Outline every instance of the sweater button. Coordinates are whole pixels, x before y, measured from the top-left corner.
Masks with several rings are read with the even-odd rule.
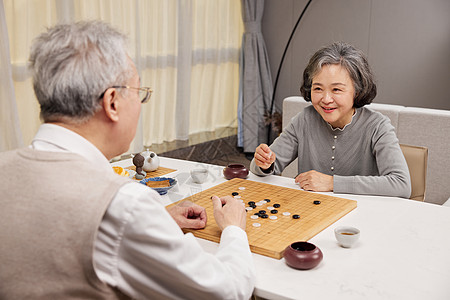
[[[331,159],[334,160],[335,158],[336,157],[332,156]]]
[[[332,150],[335,150],[336,147],[333,145],[332,148]]]
[[[334,139],[337,139],[337,136],[335,134]]]
[[[331,167],[331,171],[334,171],[334,167]]]

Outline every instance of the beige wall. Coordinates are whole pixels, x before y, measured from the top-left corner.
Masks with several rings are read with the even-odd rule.
[[[276,107],[281,111],[281,102],[284,97],[292,95],[299,95],[299,87],[303,71],[310,56],[320,47],[335,41],[344,41],[352,44],[361,49],[367,54],[378,83],[378,95],[374,102],[450,110],[450,0],[313,0],[299,25],[292,41],[280,74],[276,95]],[[308,0],[266,0],[262,28],[268,52],[274,82],[283,51],[295,22],[306,4]]]

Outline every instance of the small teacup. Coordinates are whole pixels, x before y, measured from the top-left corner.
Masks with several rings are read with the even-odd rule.
[[[338,227],[334,230],[336,239],[340,245],[341,246],[345,248],[349,248],[353,246],[356,243],[360,236],[360,230],[356,228],[347,226],[341,226],[343,227]]]
[[[191,177],[193,181],[193,182],[198,183],[200,184],[205,182],[208,176],[208,171],[205,169],[194,169],[190,171]]]

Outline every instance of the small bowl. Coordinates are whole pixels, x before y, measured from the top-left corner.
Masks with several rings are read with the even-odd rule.
[[[205,182],[208,176],[208,170],[204,169],[194,169],[190,171],[191,177],[193,181],[194,182],[200,184]]]
[[[224,177],[228,180],[235,178],[239,178],[246,179],[248,176],[249,172],[247,168],[242,164],[229,164],[223,171]]]
[[[155,177],[153,178],[147,178],[140,181],[140,183],[146,185],[147,187],[147,182],[152,181],[160,181],[169,180],[169,186],[165,187],[151,187],[152,189],[156,191],[161,195],[167,194],[168,190],[172,188],[173,186],[177,184],[177,183],[176,179],[172,178],[160,177]]]
[[[129,174],[129,178],[133,179],[136,174],[136,171],[131,169],[126,169],[126,170]]]
[[[356,243],[360,236],[360,230],[356,228],[347,226],[341,226],[343,227],[338,227],[334,230],[335,234],[335,236],[340,246],[344,247],[345,248],[349,248],[353,246]]]
[[[311,269],[317,266],[323,259],[323,255],[320,249],[313,244],[307,242],[301,241],[293,243],[286,248],[284,252],[284,256],[286,264],[291,267],[297,269],[306,270]]]

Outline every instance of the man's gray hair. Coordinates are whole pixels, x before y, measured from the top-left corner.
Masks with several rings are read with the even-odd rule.
[[[114,85],[125,85],[132,75],[130,64],[126,49],[127,40],[124,35],[107,24],[100,21],[91,21],[57,25],[40,35],[33,41],[30,56],[30,69],[32,73],[34,90],[41,108],[41,117],[46,122],[56,121],[67,118],[74,122],[81,122],[85,121],[95,114],[100,108],[100,97],[106,89]]]
[[[306,101],[311,101],[311,89],[313,77],[320,71],[323,65],[329,65],[331,64],[340,65],[348,71],[354,85],[355,90],[354,103],[355,108],[361,107],[372,102],[377,93],[376,85],[373,74],[369,65],[366,57],[362,51],[348,44],[341,42],[337,42],[318,50],[311,58],[303,74],[303,83],[300,89],[302,95]]]

